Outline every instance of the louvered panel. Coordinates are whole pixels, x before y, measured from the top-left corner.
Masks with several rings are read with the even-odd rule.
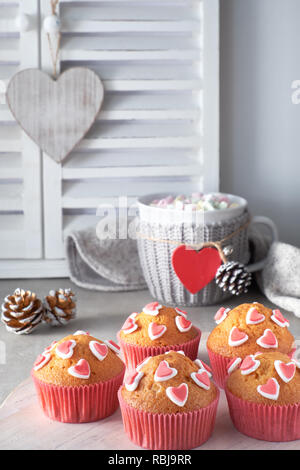
[[[0,0],[0,7],[0,259],[37,258],[41,256],[41,243],[42,239],[41,228],[40,168],[39,153],[35,147],[23,133],[13,118],[6,104],[5,95],[7,85],[11,77],[19,70],[29,66],[38,67],[38,42],[37,31],[19,34],[16,24],[16,19],[19,13],[23,12],[32,15],[36,15],[38,6],[35,0],[18,1]]]
[[[52,174],[44,189],[45,213],[45,249],[47,258],[64,257],[62,238],[68,231],[96,223],[95,213],[98,205],[116,203],[118,196],[126,196],[131,204],[137,197],[150,192],[186,192],[207,189],[216,189],[218,184],[218,166],[214,160],[214,177],[205,185],[206,166],[202,151],[205,147],[205,136],[203,131],[205,78],[205,51],[204,44],[206,3],[210,2],[210,24],[217,28],[218,0],[114,0],[82,1],[60,0],[60,14],[62,22],[62,36],[60,60],[61,72],[75,66],[86,66],[92,68],[102,78],[105,89],[105,97],[102,109],[93,128],[61,166],[55,166],[49,158],[45,157],[44,176]],[[51,59],[45,34],[42,38],[42,54],[43,68],[51,73]],[[48,14],[48,7],[42,4],[42,15]],[[217,57],[210,51],[213,62]],[[60,217],[53,219],[60,210]],[[213,33],[209,25],[208,32]]]

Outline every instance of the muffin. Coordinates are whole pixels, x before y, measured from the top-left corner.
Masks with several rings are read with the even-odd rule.
[[[225,389],[232,421],[235,427],[241,432],[253,438],[270,441],[287,441],[300,439],[300,366],[287,355],[277,352],[267,352],[246,356],[239,366],[235,369],[227,379]]]
[[[207,348],[211,364],[213,371],[214,379],[219,386],[223,389],[228,370],[236,362],[241,362],[243,358],[259,351],[264,352],[278,351],[292,356],[293,351],[294,338],[288,329],[289,323],[278,309],[272,310],[256,302],[251,304],[243,304],[231,310],[230,309],[220,308],[214,317],[217,324],[209,336],[207,342]]]
[[[106,417],[113,413],[118,406],[117,392],[123,380],[125,370],[125,366],[118,356],[118,345],[111,341],[103,342],[82,331],[77,331],[74,335],[70,335],[57,342],[55,341],[39,355],[32,369],[32,376],[37,392],[40,405],[47,416],[58,421],[75,423],[96,421]]]
[[[199,329],[192,325],[191,321],[188,320],[186,312],[178,308],[173,308],[160,305],[158,302],[153,302],[146,305],[141,313],[133,313],[128,317],[118,335],[120,345],[124,358],[127,367],[134,368],[147,357],[161,354],[171,350],[183,350],[187,356],[193,360],[197,358],[198,349],[201,333]]]
[[[124,381],[124,385],[120,388],[118,394],[125,431],[133,442],[142,447],[155,450],[188,449],[200,446],[209,438],[213,431],[219,397],[219,391],[210,379],[210,374],[203,363],[195,363],[182,352],[170,351],[166,353],[148,358],[133,371],[127,370]]]

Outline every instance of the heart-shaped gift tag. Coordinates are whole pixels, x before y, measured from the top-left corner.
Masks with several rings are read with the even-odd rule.
[[[218,251],[214,248],[208,247],[209,248],[204,248],[198,252],[190,248],[188,248],[184,245],[181,245],[174,250],[172,257],[172,266],[177,276],[188,291],[193,294],[197,293],[214,279],[216,273],[222,262]]]
[[[6,96],[8,105],[14,117],[25,132],[39,147],[58,163],[62,162],[87,133],[94,123],[101,108],[104,92],[102,82],[96,73],[88,68],[79,67],[70,69],[64,72],[55,80],[45,73],[37,69],[22,70],[13,76],[8,86]]]

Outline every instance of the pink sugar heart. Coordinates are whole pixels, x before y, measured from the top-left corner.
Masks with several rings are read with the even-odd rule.
[[[278,346],[278,342],[276,337],[273,332],[269,329],[266,329],[261,337],[256,340],[258,341],[256,341],[258,345],[266,349],[273,348],[277,348]]]
[[[176,306],[175,310],[177,313],[185,317],[186,319],[187,317],[187,312],[177,307]]]
[[[76,365],[69,367],[68,371],[70,375],[75,376],[73,377],[84,379],[88,379],[90,376],[90,367],[88,362],[84,359],[80,359],[77,363]]]
[[[118,344],[112,340],[105,340],[105,344],[112,350],[118,354],[120,353],[120,348]]]
[[[185,404],[187,400],[188,396],[188,388],[187,384],[183,383],[177,387],[169,387],[166,389],[166,393],[168,397],[172,402],[181,407],[183,407]]]
[[[165,325],[157,324],[159,323],[151,322],[148,328],[148,332],[149,336],[151,339],[152,340],[158,339],[160,337],[166,332],[167,328]]]
[[[184,317],[180,315],[175,318],[176,325],[179,331],[182,332],[186,332],[190,330],[192,326],[192,322],[188,320]]]
[[[94,356],[101,361],[105,359],[108,353],[108,348],[106,344],[100,343],[97,341],[90,341],[89,343],[89,347]]]
[[[144,375],[144,373],[139,371],[128,371],[126,374],[124,382],[125,387],[128,391],[132,391],[136,390],[139,385],[140,380],[141,380]]]
[[[255,371],[260,365],[260,361],[256,359],[255,359],[254,355],[249,355],[245,357],[241,364],[240,368],[242,375],[247,375]]]
[[[253,325],[258,324],[264,321],[265,320],[265,316],[258,311],[255,307],[253,307],[249,309],[246,316],[246,323],[250,325]]]
[[[63,359],[67,359],[72,357],[73,356],[73,352],[76,345],[76,341],[74,340],[68,340],[61,343],[57,346],[55,351],[57,356],[58,356]]]
[[[244,332],[240,331],[237,327],[233,327],[230,332],[229,337],[229,342],[228,340],[229,346],[235,347],[240,345],[244,343],[248,340],[248,335]]]
[[[209,376],[207,372],[203,370],[201,370],[197,372],[193,372],[191,375],[192,379],[194,380],[197,385],[206,390],[209,390],[210,386],[210,380]]]
[[[157,382],[168,380],[172,378],[177,375],[177,371],[175,368],[171,368],[168,363],[167,361],[163,360],[159,365],[155,372],[154,379]]]
[[[274,363],[275,368],[278,374],[282,380],[286,383],[290,382],[293,378],[295,374],[296,370],[296,364],[292,362],[288,363],[285,363],[277,359]]]
[[[51,357],[51,355],[46,353],[41,353],[37,358],[34,364],[34,370],[37,371],[41,369],[43,367],[50,361]]]
[[[242,359],[239,357],[235,358],[234,358],[228,363],[227,368],[227,373],[230,374],[236,370],[241,362],[242,362]]]
[[[132,317],[128,317],[122,327],[122,331],[126,334],[132,333],[134,331],[138,328],[138,326],[135,322],[135,321]]]
[[[152,302],[148,304],[143,308],[143,312],[150,315],[156,316],[159,314],[159,310],[163,307],[157,302]]]
[[[277,400],[279,395],[280,387],[276,379],[274,378],[270,378],[267,382],[266,384],[260,385],[257,388],[258,393],[259,393],[266,398],[274,400]]]
[[[284,317],[279,309],[274,309],[276,310],[273,310],[271,318],[275,323],[282,327],[289,326],[289,321]]]
[[[214,317],[215,322],[218,324],[219,324],[223,321],[224,321],[227,316],[227,315],[230,310],[231,309],[226,309],[223,307],[221,307],[217,312]]]

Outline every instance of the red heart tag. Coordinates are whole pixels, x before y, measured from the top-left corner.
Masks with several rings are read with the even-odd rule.
[[[166,389],[166,393],[168,397],[172,402],[181,407],[184,406],[187,400],[188,396],[188,388],[187,384],[183,383],[177,387],[169,387]]]
[[[172,265],[176,274],[184,286],[190,293],[195,294],[202,289],[213,280],[219,267],[222,263],[219,253],[215,248],[210,247],[204,248],[198,252],[192,249],[188,249],[184,244],[175,249],[172,256]]]

